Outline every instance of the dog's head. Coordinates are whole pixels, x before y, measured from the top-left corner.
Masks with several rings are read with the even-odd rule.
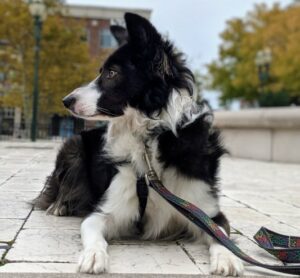
[[[150,117],[155,112],[160,112],[167,104],[169,95],[173,89],[185,89],[192,93],[191,82],[193,78],[191,71],[186,68],[180,54],[174,51],[172,44],[168,41],[163,39],[150,22],[144,18],[135,14],[125,13],[125,19],[127,30],[119,26],[112,26],[111,30],[118,42],[120,46],[105,62],[100,69],[98,77],[87,85],[76,89],[62,100],[64,104],[75,116],[92,120],[103,120],[123,115],[127,106],[137,109]]]

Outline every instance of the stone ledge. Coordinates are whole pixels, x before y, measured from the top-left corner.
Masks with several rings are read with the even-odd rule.
[[[224,139],[225,146],[233,157],[246,158],[269,161],[276,161],[294,163],[300,163],[300,107],[284,107],[280,108],[250,109],[239,111],[219,111],[215,112],[215,120],[214,125],[222,130],[222,135]]]
[[[238,111],[215,111],[215,126],[221,128],[257,128],[280,129],[293,129],[295,128],[300,129],[300,108],[296,107],[282,107],[278,108],[273,108],[251,109],[244,110]]]

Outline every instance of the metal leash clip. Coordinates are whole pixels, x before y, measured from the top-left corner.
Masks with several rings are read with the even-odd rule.
[[[151,162],[147,147],[144,144],[144,159],[146,163],[148,170],[148,171],[145,175],[145,179],[146,183],[149,187],[151,181],[159,180],[156,173],[153,168]]]

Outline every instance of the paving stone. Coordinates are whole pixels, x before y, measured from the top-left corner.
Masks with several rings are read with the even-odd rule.
[[[32,208],[33,207],[29,204],[25,202],[5,201],[4,202],[0,202],[0,219],[26,219],[29,214]]]
[[[69,264],[63,263],[8,263],[1,267],[0,268],[0,273],[12,273],[16,272],[21,273],[75,273],[77,265],[76,264],[68,263]]]
[[[12,241],[15,237],[17,233],[21,228],[23,224],[24,221],[23,220],[15,219],[0,219],[0,242],[8,242]]]
[[[208,248],[207,246],[203,244],[185,241],[180,241],[180,245],[181,244],[183,249],[193,258],[197,266],[204,264],[209,264],[209,255]]]
[[[179,247],[175,245],[164,245],[166,246],[159,245],[158,249],[156,245],[112,245],[109,247],[110,261],[110,273],[144,273],[167,274],[203,274],[203,272],[196,267]],[[78,264],[72,263],[25,263],[21,262],[19,263],[9,263],[0,268],[0,273],[14,272],[33,273],[75,273]]]
[[[146,273],[169,274],[201,274],[201,272],[178,245],[163,245],[149,244],[147,245],[113,245],[109,246],[110,260],[110,273]]]
[[[77,262],[81,248],[79,230],[39,229],[26,229],[21,231],[16,241],[12,247],[5,258],[11,261],[42,262]]]
[[[297,229],[297,234],[294,235],[296,236],[300,236],[300,216],[292,215],[283,215],[285,216],[279,215],[274,215],[273,218],[276,219],[281,222]]]
[[[5,243],[1,242],[0,243],[0,262],[4,254],[9,247],[9,245]]]
[[[24,227],[24,229],[62,229],[66,230],[67,229],[71,229],[76,230],[79,234],[80,227],[81,221],[82,223],[82,218],[76,217],[59,217],[51,215],[47,215],[45,211],[33,211],[29,218]]]
[[[221,208],[226,207],[245,207],[245,205],[240,203],[240,202],[233,200],[225,196],[221,196],[220,199],[220,204]]]
[[[122,244],[122,245],[109,245],[111,272],[122,273],[185,273],[196,274],[201,272],[199,270],[179,246],[174,244],[151,244],[129,245]],[[25,261],[28,262],[68,262],[73,263],[77,262],[81,245],[79,239],[79,230],[60,230],[26,229],[22,230],[16,242],[5,258],[10,261],[19,262]]]
[[[40,192],[32,191],[25,191],[27,192],[21,191],[14,191],[14,192],[3,190],[0,186],[0,202],[3,203],[8,201],[12,202],[16,202],[31,203],[33,199],[37,197],[39,193]]]
[[[230,223],[232,227],[251,239],[253,238],[254,234],[258,231],[260,227],[264,226],[276,232],[289,235],[295,235],[295,236],[299,235],[299,230],[293,227],[286,224],[282,223],[278,220],[264,215],[258,212],[252,210],[248,208],[224,208],[223,210],[228,218]]]
[[[13,178],[3,184],[0,189],[1,189],[1,191],[11,192],[30,191],[34,191],[39,192],[43,189],[44,185],[44,180],[42,179],[32,179],[26,178],[28,179],[22,178]]]
[[[300,208],[293,207],[292,205],[287,204],[274,200],[266,200],[262,201],[256,200],[252,200],[244,199],[242,202],[251,207],[263,213],[263,214],[274,215],[290,215],[291,213],[296,216],[300,216]]]
[[[250,266],[248,265],[245,270],[244,275],[245,276],[264,276],[262,277],[270,276],[274,277],[276,276],[281,277],[295,277],[294,275],[290,275],[273,271],[254,266]],[[278,265],[278,262],[277,263]]]

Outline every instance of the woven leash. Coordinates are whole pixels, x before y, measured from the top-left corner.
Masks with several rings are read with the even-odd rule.
[[[262,226],[259,231],[254,235],[254,238],[260,247],[264,249],[284,263],[300,263],[300,237],[281,235],[283,234],[276,233]]]
[[[253,265],[275,271],[289,274],[300,275],[300,265],[270,265],[261,263],[249,256],[240,249],[219,227],[212,219],[199,208],[192,204],[171,193],[161,182],[158,178],[151,164],[151,162],[146,146],[145,148],[145,160],[148,167],[148,172],[145,176],[145,178],[147,185],[154,189],[158,194],[182,214],[191,221],[206,232],[218,242],[229,250],[239,258]],[[281,242],[281,239],[290,237],[277,234],[263,228],[256,234],[255,238],[263,249],[267,246],[266,250],[280,259],[280,261],[284,253],[296,253],[291,257],[299,259],[288,262],[300,263],[299,257],[300,255],[300,249],[291,249],[289,244],[283,247],[289,247],[283,250],[272,248],[279,245],[278,241]],[[299,243],[300,238],[293,237],[293,242]],[[275,237],[279,235],[281,237]],[[283,257],[289,257],[288,255]]]

